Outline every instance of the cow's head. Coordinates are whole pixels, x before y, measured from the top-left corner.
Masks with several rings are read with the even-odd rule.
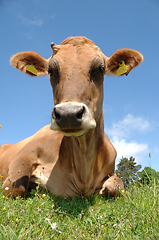
[[[47,60],[43,58],[38,54],[32,51],[26,52],[18,53],[11,58],[11,64],[20,70],[32,76],[38,76],[46,74],[50,76],[50,81],[53,89],[54,101],[55,105],[52,111],[51,125],[51,129],[59,131],[68,136],[74,135],[75,136],[79,136],[88,130],[95,128],[102,114],[103,90],[103,80],[105,74],[116,74],[121,65],[124,64],[125,70],[119,74],[128,74],[131,70],[142,62],[143,58],[139,52],[129,49],[122,49],[118,50],[109,58],[103,54],[99,48],[90,40],[84,37],[70,37],[59,45],[52,43],[51,46],[53,50],[53,55]]]

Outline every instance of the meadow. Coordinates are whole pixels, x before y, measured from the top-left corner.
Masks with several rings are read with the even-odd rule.
[[[135,240],[146,239],[159,239],[159,187],[155,181],[150,186],[133,186],[123,192],[120,198],[109,199],[95,194],[89,197],[65,198],[63,199],[50,194],[42,189],[38,188],[27,195],[25,198],[19,197],[15,199],[4,197],[2,192],[2,188],[0,187],[0,240],[41,239],[89,239],[122,240],[131,239]]]

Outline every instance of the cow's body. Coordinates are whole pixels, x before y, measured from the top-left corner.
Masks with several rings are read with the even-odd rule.
[[[9,168],[9,174],[8,181],[5,182],[4,189],[8,187],[9,181],[13,182],[19,178],[21,182],[23,176],[29,176],[30,180],[48,189],[53,194],[64,196],[73,196],[85,194],[88,195],[92,193],[97,189],[102,189],[101,183],[105,176],[111,175],[114,168],[114,163],[116,152],[107,137],[105,135],[104,139],[97,138],[95,143],[93,136],[95,130],[91,130],[89,134],[79,137],[79,138],[63,136],[61,133],[50,130],[50,126],[46,126],[26,141],[25,140],[9,147],[6,152],[2,153],[2,159],[4,154],[4,162],[6,166],[4,169]],[[100,146],[98,155],[95,147],[96,145]],[[6,178],[5,173],[1,172]],[[24,180],[28,180],[25,177]]]
[[[12,57],[11,64],[17,68],[32,75],[32,73],[26,71],[27,64],[36,63],[35,67],[38,71],[38,75],[46,74],[48,68],[53,89],[55,106],[52,112],[51,126],[47,125],[40,130],[34,135],[14,145],[4,145],[0,146],[0,173],[3,177],[3,190],[5,195],[12,196],[22,195],[26,193],[30,182],[36,183],[43,187],[46,187],[50,193],[64,197],[65,196],[90,195],[96,191],[102,194],[109,194],[113,196],[123,189],[123,182],[114,173],[116,151],[104,132],[104,122],[102,109],[103,95],[103,75],[107,73],[115,73],[118,68],[119,63],[123,60],[127,63],[127,70],[126,74],[134,67],[138,65],[142,60],[142,55],[133,50],[125,50],[117,52],[111,58],[107,58],[93,42],[83,37],[67,38],[60,46],[52,44],[53,52],[53,56],[47,61],[34,52],[26,52],[18,54]]]

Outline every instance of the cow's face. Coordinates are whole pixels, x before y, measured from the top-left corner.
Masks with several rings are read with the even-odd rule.
[[[106,57],[96,45],[90,40],[84,37],[73,37],[66,39],[60,46],[52,44],[53,56],[47,60],[43,58],[38,54],[34,52],[22,52],[14,55],[11,59],[11,64],[20,70],[32,76],[37,76],[49,73],[54,96],[54,101],[55,105],[52,111],[51,125],[51,129],[59,131],[68,136],[74,135],[75,136],[79,136],[91,129],[95,128],[102,114],[103,90],[103,82],[104,74],[110,73],[115,74],[117,73],[120,66],[124,63],[124,71],[120,71],[120,74],[128,74],[131,70],[142,62],[143,58],[139,52],[129,49],[121,49],[116,51],[110,58]],[[35,71],[30,71],[30,64],[32,69],[34,64]]]
[[[61,46],[58,52],[50,59],[48,71],[50,75],[50,79],[53,90],[54,100],[55,105],[52,111],[51,129],[59,131],[68,136],[73,135],[78,136],[82,134],[86,131],[90,129],[95,128],[98,121],[101,116],[102,112],[103,90],[103,81],[105,70],[105,63],[102,54],[95,49],[94,45],[85,44],[83,45],[74,46],[70,44],[61,45]]]

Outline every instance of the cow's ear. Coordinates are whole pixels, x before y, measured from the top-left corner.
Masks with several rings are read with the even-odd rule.
[[[109,73],[117,75],[117,76],[125,74],[126,75],[135,67],[139,65],[143,60],[143,56],[138,51],[130,49],[119,49],[109,58],[107,58],[106,63],[106,73],[110,74]]]
[[[32,76],[48,75],[48,61],[42,57],[38,54],[32,51],[29,51],[25,52],[21,52],[14,55],[12,57],[10,61],[11,65],[25,73],[26,73]]]

